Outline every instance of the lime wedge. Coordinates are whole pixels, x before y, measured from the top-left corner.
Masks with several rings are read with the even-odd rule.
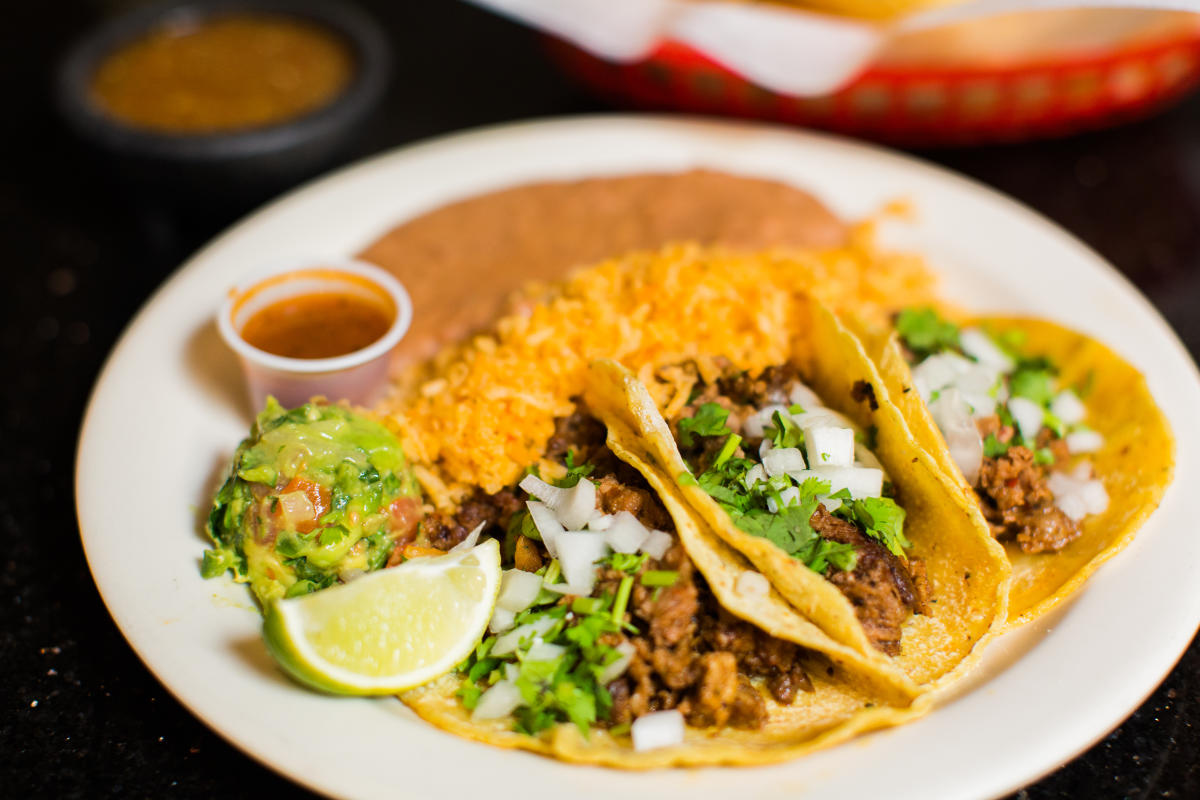
[[[421,685],[451,670],[470,653],[483,635],[491,617],[501,578],[498,541],[488,540],[473,549],[441,556],[414,559],[396,567],[371,573],[346,584],[271,604],[265,616],[263,634],[268,648],[288,673],[304,684],[335,694],[389,694]]]

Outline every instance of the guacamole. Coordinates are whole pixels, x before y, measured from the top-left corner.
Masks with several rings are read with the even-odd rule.
[[[206,529],[215,546],[203,554],[202,573],[207,579],[232,570],[236,581],[248,582],[264,607],[276,599],[308,593],[385,566],[395,546],[413,538],[421,512],[419,490],[398,439],[380,423],[340,406],[314,401],[287,411],[270,397],[247,438],[239,445],[228,477],[216,495]]]

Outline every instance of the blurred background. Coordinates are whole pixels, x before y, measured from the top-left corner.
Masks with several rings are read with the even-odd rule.
[[[166,694],[121,638],[97,595],[80,548],[72,491],[75,438],[90,388],[119,333],[150,294],[189,254],[255,206],[320,171],[394,146],[475,126],[546,116],[636,109],[745,117],[832,130],[888,143],[980,180],[1038,210],[1089,244],[1130,278],[1170,321],[1193,355],[1200,351],[1200,251],[1200,98],[1191,93],[1200,75],[1200,22],[1189,14],[1119,10],[1013,16],[898,33],[863,22],[863,13],[900,12],[930,3],[812,2],[836,15],[803,24],[831,24],[850,50],[870,53],[825,91],[798,97],[745,77],[748,67],[717,38],[712,52],[687,35],[654,39],[613,61],[595,41],[552,36],[480,6],[456,0],[225,3],[236,8],[299,9],[316,28],[289,32],[226,31],[203,57],[227,64],[254,57],[238,37],[280,36],[271,63],[288,67],[273,87],[221,82],[218,68],[201,72],[228,101],[182,105],[169,99],[179,36],[196,21],[183,9],[160,39],[118,51],[165,11],[129,2],[6,3],[0,35],[4,157],[0,162],[0,244],[4,247],[3,336],[5,365],[0,533],[5,539],[0,684],[6,709],[0,724],[0,772],[14,797],[239,797],[274,792],[305,793],[228,746]],[[1200,649],[1194,644],[1179,666],[1133,717],[1083,756],[1018,795],[1035,799],[1068,796],[1200,797]],[[742,10],[777,16],[794,10],[756,3]],[[163,91],[145,93],[148,76],[163,76]]]

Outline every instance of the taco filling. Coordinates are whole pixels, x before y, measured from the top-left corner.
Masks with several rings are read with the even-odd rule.
[[[689,402],[670,417],[670,425],[693,480],[727,512],[732,522],[745,533],[766,539],[831,582],[848,599],[871,644],[888,655],[900,654],[902,625],[913,613],[926,613],[929,594],[923,561],[906,557],[910,544],[904,533],[905,511],[893,498],[893,486],[872,451],[873,430],[863,430],[841,414],[824,406],[791,363],[768,368],[756,375],[727,369],[707,382],[694,362],[670,368],[670,381],[692,383]],[[873,392],[869,384],[860,381],[854,391],[865,394]]]
[[[532,469],[517,486],[494,494],[476,493],[453,514],[434,513],[422,520],[414,546],[446,549],[478,534],[500,537],[507,568],[488,634],[459,669],[463,681],[457,695],[475,721],[511,718],[514,731],[535,735],[561,722],[573,722],[584,733],[596,726],[617,735],[632,733],[634,749],[678,743],[684,726],[759,729],[768,721],[767,697],[784,706],[814,689],[800,661],[811,653],[795,644],[771,636],[723,610],[679,541],[672,518],[641,474],[616,457],[606,444],[606,429],[581,403],[573,415],[558,419],[542,467],[559,464],[560,478],[547,482]],[[764,596],[770,590],[764,577],[747,571],[739,581],[738,592]]]
[[[927,406],[948,447],[949,454],[975,492],[985,519],[996,539],[1016,542],[1025,553],[1056,553],[1081,535],[1084,518],[1106,511],[1110,498],[1086,458],[1072,465],[1073,458],[1101,450],[1105,438],[1086,424],[1088,386],[1064,387],[1057,382],[1058,367],[1046,357],[1021,353],[1022,341],[1016,330],[999,337],[980,327],[961,327],[926,308],[901,311],[894,323],[912,370],[913,386]]]

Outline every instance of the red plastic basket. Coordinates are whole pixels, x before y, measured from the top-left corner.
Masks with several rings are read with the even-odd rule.
[[[696,50],[677,42],[665,42],[643,61],[621,64],[606,61],[559,39],[547,37],[549,55],[562,69],[616,105],[762,119],[839,131],[862,137],[908,146],[962,145],[1066,135],[1146,116],[1183,97],[1200,83],[1200,30],[1180,31],[1132,46],[1001,68],[905,68],[870,67],[841,91],[821,97],[797,97],[780,94],[754,84]]]

